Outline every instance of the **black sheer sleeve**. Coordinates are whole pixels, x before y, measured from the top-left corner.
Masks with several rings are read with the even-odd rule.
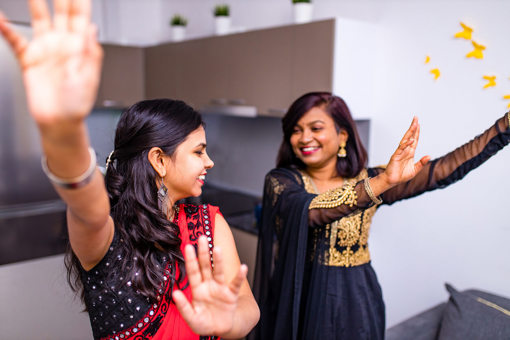
[[[431,161],[411,180],[396,186],[382,194],[383,204],[391,204],[397,201],[413,197],[419,195],[424,192],[446,187],[463,178],[472,170],[476,168],[507,145],[510,141],[510,112],[503,117],[497,120],[495,124],[474,139],[442,157],[436,159]],[[368,168],[369,177],[373,177],[384,171],[384,167]]]
[[[274,169],[266,177],[264,196],[278,213],[279,216],[285,216],[297,202],[297,198],[305,196],[311,199],[309,206],[304,208],[308,208],[309,224],[311,227],[320,226],[330,223],[344,216],[348,216],[357,211],[366,209],[374,205],[374,203],[366,191],[363,179],[345,184],[341,187],[333,189],[318,195],[310,193],[306,191],[306,184],[298,171],[291,171],[280,169]],[[366,177],[366,171],[356,179]]]
[[[374,202],[369,195],[365,186],[366,171],[364,170],[361,175],[357,179],[363,178],[352,184],[348,183],[339,188],[333,189],[318,195],[311,201],[309,208],[309,222],[310,226],[319,226],[327,224],[346,216],[348,216],[360,210],[364,210],[373,206]]]

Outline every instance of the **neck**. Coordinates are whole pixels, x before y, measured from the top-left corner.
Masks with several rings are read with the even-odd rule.
[[[325,182],[334,179],[339,178],[336,167],[336,162],[331,162],[331,163],[324,166],[315,168],[313,167],[307,167],[306,171],[314,180],[319,181]]]

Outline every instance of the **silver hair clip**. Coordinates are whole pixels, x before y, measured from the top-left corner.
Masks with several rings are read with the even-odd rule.
[[[112,150],[107,158],[106,165],[105,164],[105,168],[107,171],[110,164],[112,161],[112,156],[115,150]]]

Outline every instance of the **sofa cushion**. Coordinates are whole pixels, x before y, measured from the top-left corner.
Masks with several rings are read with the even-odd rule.
[[[463,292],[459,292],[447,283],[445,285],[450,294],[450,298],[444,310],[438,340],[492,339],[510,339],[510,299],[475,290],[471,290]]]

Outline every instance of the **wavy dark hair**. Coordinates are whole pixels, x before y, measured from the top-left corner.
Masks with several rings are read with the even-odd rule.
[[[280,147],[277,157],[277,167],[281,167],[286,168],[294,166],[300,169],[305,169],[306,165],[296,156],[292,149],[290,139],[297,123],[309,110],[315,107],[323,108],[334,120],[337,131],[345,129],[349,136],[346,145],[347,156],[344,158],[338,158],[336,166],[338,175],[342,177],[349,178],[357,176],[366,166],[368,159],[367,153],[362,143],[354,121],[349,110],[347,105],[343,99],[328,92],[311,92],[303,95],[293,102],[286,114],[282,119],[283,140]]]
[[[180,250],[181,241],[179,235],[179,227],[167,219],[163,212],[158,208],[157,187],[156,183],[159,176],[148,161],[149,150],[153,147],[160,147],[166,155],[172,157],[176,149],[187,137],[192,132],[204,124],[199,113],[181,101],[165,99],[139,101],[123,112],[118,123],[115,136],[114,151],[110,157],[111,162],[106,171],[105,181],[111,207],[111,215],[115,224],[115,231],[123,241],[119,243],[123,260],[120,270],[124,274],[123,284],[130,280],[139,292],[155,303],[158,289],[163,279],[163,271],[160,265],[161,256],[165,256],[173,263],[177,263],[181,274],[177,278],[175,266],[171,266],[170,276],[172,285],[181,283],[185,272],[183,256]],[[69,247],[66,256],[67,279],[74,292],[81,292],[81,298],[84,302],[84,292],[80,277],[80,264],[78,259]]]

